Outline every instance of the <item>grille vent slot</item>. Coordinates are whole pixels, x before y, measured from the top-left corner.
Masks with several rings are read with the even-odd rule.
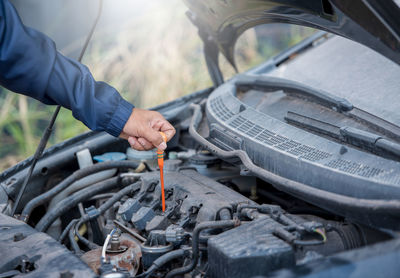
[[[302,158],[311,161],[317,161],[328,158],[328,157],[333,156],[329,153],[318,150],[316,150],[314,151],[309,153],[302,156],[300,157]]]
[[[221,120],[226,121],[228,120],[234,116],[234,113],[224,104],[222,98],[220,97],[216,97],[218,98],[215,98],[210,101],[210,105],[212,109]]]
[[[299,156],[304,155],[311,152],[317,150],[309,146],[305,145],[300,145],[300,146],[294,149],[289,150],[288,152],[295,155]]]
[[[369,178],[374,177],[381,174],[385,172],[384,170],[377,168],[371,167],[354,162],[353,162],[346,160],[340,159],[336,159],[338,160],[333,160],[326,164],[325,165],[331,168],[337,169],[347,173],[364,177]]]
[[[277,134],[271,131],[264,129],[260,126],[245,118],[239,115],[233,121],[229,123],[230,126],[248,135],[256,140],[268,145],[273,146],[281,150],[292,154],[303,159],[315,162],[332,156],[332,154],[318,150],[309,146],[300,143],[283,136]]]

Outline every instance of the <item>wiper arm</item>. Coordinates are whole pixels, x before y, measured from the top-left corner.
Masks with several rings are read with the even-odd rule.
[[[297,126],[305,128],[318,133],[323,134],[347,143],[373,152],[379,154],[383,151],[399,158],[400,156],[400,144],[392,141],[380,135],[352,127],[345,126],[341,127],[306,116],[290,111],[289,111],[284,119],[289,123],[291,123]]]
[[[383,133],[393,139],[400,140],[400,127],[365,111],[353,106],[354,105],[344,98],[339,97],[328,92],[310,87],[301,83],[286,79],[268,76],[243,74],[235,77],[235,85],[237,89],[254,89],[264,91],[266,90],[271,91],[282,90],[287,94],[295,95],[310,99],[322,105],[349,117],[356,119],[357,121],[365,123],[372,127],[376,130]]]
[[[353,109],[353,105],[347,100],[343,98],[336,96],[325,91],[315,89],[306,85],[287,79],[268,76],[246,75],[240,75],[235,78],[235,82],[236,88],[243,89],[249,89],[247,88],[262,90],[283,90],[287,94],[294,94],[313,99],[321,104],[334,110],[340,112],[345,112],[349,111]]]

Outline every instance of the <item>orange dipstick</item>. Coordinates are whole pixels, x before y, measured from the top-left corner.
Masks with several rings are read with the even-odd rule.
[[[165,212],[165,199],[164,182],[163,171],[164,161],[163,156],[164,158],[164,151],[160,149],[157,149],[157,156],[158,164],[160,171],[161,190],[162,206],[162,211]],[[166,136],[163,132],[159,132],[163,138],[164,142],[168,141]]]

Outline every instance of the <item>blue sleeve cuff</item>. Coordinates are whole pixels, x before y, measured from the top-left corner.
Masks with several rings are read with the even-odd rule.
[[[125,100],[121,97],[118,105],[115,110],[113,115],[105,131],[113,136],[118,137],[121,133],[125,125],[131,114],[134,107],[133,105]]]

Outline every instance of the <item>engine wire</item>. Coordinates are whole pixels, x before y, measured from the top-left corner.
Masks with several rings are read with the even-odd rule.
[[[24,193],[26,189],[28,183],[33,173],[35,167],[38,161],[41,157],[45,149],[53,129],[54,124],[61,108],[59,104],[55,110],[47,127],[39,143],[32,160],[29,170],[19,191],[10,215],[14,216]],[[81,62],[90,41],[92,37],[96,27],[101,15],[103,4],[103,0],[99,0],[99,4],[98,11],[96,18],[92,26],[84,44],[79,56],[78,61]]]
[[[105,264],[107,262],[106,257],[106,250],[110,240],[113,235],[117,230],[115,227],[107,236],[104,242],[102,249],[102,260]]]

